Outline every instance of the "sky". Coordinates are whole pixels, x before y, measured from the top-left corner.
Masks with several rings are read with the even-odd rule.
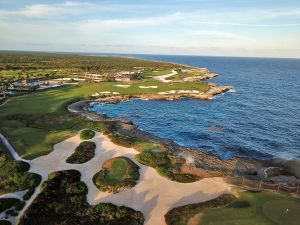
[[[150,0],[88,0],[84,1],[32,0],[0,0],[0,50],[9,50],[51,51],[70,52],[113,53],[188,55],[225,56],[300,58],[300,0],[294,0]]]

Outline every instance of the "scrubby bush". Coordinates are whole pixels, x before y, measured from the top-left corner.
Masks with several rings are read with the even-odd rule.
[[[0,213],[14,206],[19,200],[15,198],[0,198]]]
[[[85,140],[91,139],[95,136],[95,132],[91,130],[87,129],[80,132],[80,139]]]
[[[4,162],[0,162],[0,175],[1,179],[0,194],[8,193],[10,192],[14,192],[36,187],[40,183],[41,179],[41,176],[37,174],[33,173],[27,172],[28,171],[30,167],[28,163],[21,161],[6,161]]]
[[[68,163],[75,164],[79,164],[84,163],[88,161],[94,157],[95,153],[96,144],[93,142],[85,141],[81,143],[80,144],[77,148],[76,148],[74,153],[69,157],[67,158],[66,162]]]
[[[167,154],[162,152],[157,152],[145,151],[136,155],[136,160],[142,164],[152,167],[156,167],[165,165],[169,163],[170,163],[170,159],[169,159]]]
[[[0,220],[0,225],[11,225],[11,223],[9,221],[5,220]]]
[[[200,179],[198,178],[200,177],[191,174],[187,174],[175,173],[173,172],[171,167],[161,166],[162,167],[157,167],[157,172],[162,176],[166,177],[171,180],[183,183],[187,183],[194,182]]]
[[[25,205],[25,202],[23,201],[19,201],[14,205],[15,207],[15,209],[19,211],[23,209]]]
[[[142,213],[126,207],[121,206],[121,207],[108,203],[102,203],[97,205],[91,206],[88,204],[86,199],[87,189],[86,185],[80,181],[80,172],[75,170],[67,170],[53,173],[48,176],[48,180],[44,183],[40,193],[32,203],[20,219],[18,225],[34,225],[49,224],[50,220],[52,225],[69,225],[73,224],[80,225],[115,225],[119,224],[142,225],[144,221],[144,218]]]
[[[188,220],[205,209],[214,208],[225,206],[233,202],[236,198],[234,195],[230,194],[224,194],[219,197],[212,200],[200,203],[195,204],[191,204],[171,209],[165,216],[165,220],[167,224],[168,225],[178,225],[187,224]]]
[[[24,194],[23,199],[25,201],[29,200],[34,193],[35,192],[35,188],[31,187],[32,188],[29,188],[27,192]]]

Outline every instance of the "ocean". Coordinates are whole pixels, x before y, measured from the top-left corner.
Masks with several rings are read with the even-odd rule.
[[[114,105],[112,104],[96,105],[89,110],[105,114],[111,117],[120,118],[127,118],[133,121],[142,130],[150,132],[158,136],[171,139],[180,145],[210,151],[223,159],[227,159],[237,155],[262,159],[278,158],[289,159],[300,159],[300,59],[237,58],[229,57],[168,56],[153,55],[129,55],[137,58],[166,61],[206,68],[221,75],[208,81],[222,85],[233,85],[236,91],[223,94],[210,101],[202,101],[191,99],[186,99],[175,101],[132,100]]]

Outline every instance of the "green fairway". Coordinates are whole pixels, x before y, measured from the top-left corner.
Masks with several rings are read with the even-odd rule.
[[[75,86],[64,87],[43,91],[21,96],[13,97],[9,103],[1,107],[0,112],[0,130],[7,138],[21,156],[27,159],[31,159],[43,155],[47,154],[52,151],[53,145],[74,135],[81,129],[88,128],[95,130],[99,130],[101,125],[100,123],[93,122],[72,114],[67,111],[67,106],[70,101],[81,99],[85,99],[96,92],[106,91],[117,92],[121,94],[125,94],[132,95],[157,93],[161,91],[178,90],[182,89],[187,90],[199,90],[203,91],[207,89],[207,84],[197,82],[183,83],[163,83],[151,79],[146,80],[131,82],[129,88],[123,88],[114,85],[123,83],[113,82],[106,82],[94,84],[82,84]],[[138,87],[141,85],[157,85],[158,89],[142,89]]]
[[[285,225],[298,225],[300,220],[300,200],[295,198],[273,193],[267,192],[261,192],[257,193],[249,192],[243,192],[238,199],[228,206],[218,209],[209,209],[203,211],[204,215],[201,220],[199,224],[204,225],[273,225],[279,224],[278,225],[284,224]]]
[[[172,72],[172,68],[161,68],[161,69],[153,71],[148,71],[143,74],[145,76],[160,76],[164,75],[169,74]]]

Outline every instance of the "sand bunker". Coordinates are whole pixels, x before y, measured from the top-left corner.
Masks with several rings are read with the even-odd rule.
[[[40,174],[43,181],[47,180],[48,174],[55,171],[74,169],[80,171],[82,176],[82,181],[86,183],[88,190],[87,199],[90,204],[96,204],[102,202],[110,202],[117,205],[124,205],[143,212],[146,225],[158,225],[165,224],[164,215],[172,208],[192,203],[196,203],[206,201],[212,199],[230,191],[230,186],[224,182],[222,178],[209,178],[192,183],[180,183],[171,181],[159,175],[155,169],[142,165],[135,160],[135,155],[139,153],[132,148],[127,148],[116,145],[101,133],[96,133],[95,137],[89,141],[96,142],[95,157],[83,164],[69,164],[64,161],[73,153],[75,149],[81,142],[79,135],[75,136],[55,145],[53,152],[45,156],[42,156],[33,160],[29,161],[31,167],[29,171]],[[92,178],[102,167],[102,165],[105,161],[117,156],[124,156],[129,158],[140,167],[140,177],[136,186],[129,190],[123,191],[116,194],[111,193],[101,192],[94,184]],[[32,198],[26,204],[26,205],[19,215],[20,216],[40,191],[36,191]]]
[[[115,85],[112,85],[116,87],[127,88],[131,86],[132,85],[126,85],[119,84]]]

